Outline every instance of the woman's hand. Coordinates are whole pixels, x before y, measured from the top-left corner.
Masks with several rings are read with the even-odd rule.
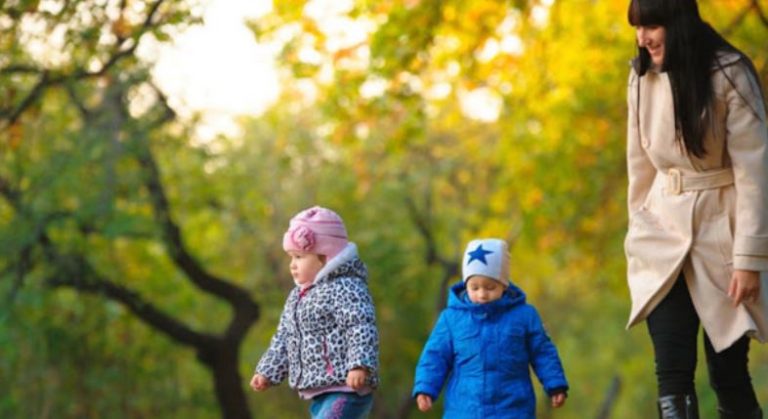
[[[355,390],[358,390],[364,387],[366,383],[368,375],[368,371],[363,368],[356,368],[349,371],[346,381],[347,386],[348,386]]]
[[[416,399],[418,407],[420,411],[425,412],[431,409],[432,405],[432,398],[429,396],[425,394],[418,394]]]
[[[760,273],[757,271],[741,270],[735,270],[732,275],[728,292],[729,296],[732,300],[735,307],[741,303],[752,303],[756,302],[760,294]]]

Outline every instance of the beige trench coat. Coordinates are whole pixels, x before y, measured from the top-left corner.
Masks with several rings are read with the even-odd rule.
[[[719,58],[724,69],[713,68],[714,118],[705,141],[706,154],[702,159],[685,153],[675,141],[673,100],[667,74],[649,71],[641,78],[632,69],[628,85],[628,142],[627,146],[629,227],[625,242],[629,286],[632,302],[628,328],[644,320],[668,292],[682,270],[698,316],[716,351],[724,350],[745,333],[763,342],[768,336],[768,232],[768,133],[765,110],[757,84],[743,61],[735,54],[723,54]],[[757,302],[734,306],[727,293],[733,269],[761,270],[761,295]]]

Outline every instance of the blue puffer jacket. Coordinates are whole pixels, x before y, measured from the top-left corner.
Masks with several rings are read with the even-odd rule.
[[[453,286],[449,295],[448,306],[441,314],[424,348],[417,366],[413,394],[414,398],[420,393],[431,396],[434,402],[447,380],[444,418],[458,419],[465,418],[536,418],[536,401],[529,370],[531,366],[548,394],[567,389],[568,385],[557,351],[543,327],[541,320],[535,308],[526,303],[524,293],[512,283],[500,299],[486,304],[474,304],[468,299],[464,282]]]

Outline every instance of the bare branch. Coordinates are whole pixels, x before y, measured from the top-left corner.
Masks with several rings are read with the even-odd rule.
[[[30,265],[31,248],[27,247],[20,252],[18,260],[4,271],[0,276],[4,276],[7,274],[11,274],[13,279],[11,286],[6,299],[9,304],[13,302],[20,289],[22,288],[26,274]]]
[[[43,71],[39,68],[34,66],[28,65],[16,64],[12,64],[8,66],[0,69],[0,75],[11,74],[37,74]]]
[[[420,213],[414,200],[411,196],[407,196],[405,200],[406,207],[411,218],[418,231],[421,235],[425,243],[426,249],[426,257],[425,257],[427,264],[440,263],[433,234],[432,233],[428,213],[429,213],[428,209],[424,215]],[[430,207],[429,198],[427,195],[427,206]]]
[[[50,73],[47,71],[42,71],[38,81],[30,92],[15,109],[9,112],[7,118],[4,111],[1,115],[0,113],[0,118],[7,119],[8,125],[12,125],[26,109],[30,107],[39,98],[46,87],[51,84],[50,77]]]
[[[150,8],[140,28],[132,37],[126,38],[119,38],[114,48],[114,52],[101,69],[91,72],[81,69],[74,73],[74,78],[79,79],[100,76],[106,74],[107,71],[123,58],[133,55],[139,44],[139,38],[152,27],[153,21],[160,6],[166,0],[157,0]],[[126,48],[125,45],[131,39],[135,39],[132,45]]]
[[[421,215],[412,197],[408,196],[406,199],[406,207],[414,223],[425,242],[426,250],[425,260],[427,264],[439,264],[443,269],[443,274],[440,285],[440,291],[437,298],[436,305],[437,313],[444,308],[447,295],[447,290],[450,279],[456,276],[459,271],[459,264],[442,257],[438,254],[437,245],[429,221],[429,209],[425,215]],[[427,197],[427,208],[431,206]]]
[[[64,83],[65,89],[71,101],[75,106],[78,110],[81,116],[85,120],[90,119],[92,112],[87,108],[82,100],[78,97],[77,93],[74,88],[73,83]]]
[[[20,195],[19,191],[14,188],[6,178],[0,177],[0,195],[2,195],[10,205],[16,209],[19,207]]]
[[[616,400],[620,393],[621,387],[621,376],[615,375],[612,379],[608,389],[600,406],[600,408],[597,414],[597,419],[607,419],[611,417],[611,412],[615,404]]]
[[[739,13],[729,24],[721,33],[726,36],[733,32],[743,21],[749,13],[753,7],[752,5],[749,5],[739,12]]]
[[[192,255],[182,237],[180,229],[173,219],[170,213],[170,205],[160,178],[159,169],[148,144],[144,142],[138,146],[138,160],[144,170],[145,185],[149,193],[156,220],[160,226],[163,240],[171,258],[180,270],[184,272],[194,285],[231,303],[235,311],[235,316],[226,333],[241,336],[246,332],[249,325],[258,318],[259,313],[258,306],[245,290],[212,274],[203,268],[196,258]]]
[[[762,8],[760,5],[759,0],[752,0],[752,6],[757,14],[759,18],[766,27],[768,27],[768,16],[765,11],[764,12]]]
[[[0,74],[17,73],[40,74],[40,79],[33,88],[15,109],[0,109],[0,119],[4,119],[10,125],[14,123],[27,108],[39,98],[45,89],[60,85],[68,80],[74,79],[79,80],[101,76],[123,59],[134,54],[140,37],[151,28],[159,8],[164,0],[157,0],[150,8],[148,13],[139,30],[131,38],[119,38],[113,49],[113,53],[100,69],[96,71],[88,71],[82,68],[71,74],[54,74],[48,70],[26,65],[13,65],[0,70]],[[126,43],[133,40],[133,44],[126,48]]]
[[[58,258],[56,275],[48,278],[45,283],[52,287],[69,287],[84,292],[98,294],[120,303],[149,325],[167,335],[180,343],[197,348],[211,346],[216,341],[214,336],[197,332],[193,330],[147,301],[138,293],[126,287],[107,280],[97,273],[89,263],[80,255],[73,255],[69,254]]]
[[[154,82],[149,82],[150,87],[154,90],[158,98],[158,100],[163,109],[163,111],[159,118],[151,123],[150,126],[153,127],[159,126],[175,119],[177,115],[173,108],[169,105],[167,96]]]

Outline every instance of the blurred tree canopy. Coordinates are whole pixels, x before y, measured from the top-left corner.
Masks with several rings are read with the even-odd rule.
[[[651,346],[642,327],[624,331],[628,307],[622,242],[626,226],[624,149],[626,80],[634,47],[634,32],[626,21],[626,1],[432,0],[322,2],[278,1],[271,13],[249,23],[256,41],[281,44],[282,96],[263,116],[241,119],[242,135],[201,142],[194,137],[196,121],[179,118],[136,50],[143,45],[167,41],[185,27],[199,23],[199,4],[179,0],[55,1],[17,0],[0,2],[0,160],[0,290],[5,301],[0,310],[0,416],[7,417],[306,417],[306,405],[285,385],[252,396],[246,387],[254,365],[268,344],[291,283],[279,241],[291,215],[317,203],[339,211],[370,270],[381,338],[382,387],[375,393],[374,418],[440,417],[440,405],[427,415],[416,411],[409,397],[414,366],[451,283],[457,280],[459,255],[468,239],[480,236],[505,237],[512,245],[512,276],[538,308],[560,352],[572,387],[565,407],[553,412],[539,392],[539,417],[601,417],[646,418],[656,410]],[[768,82],[768,6],[757,0],[700,0],[703,16],[755,61],[765,87]],[[754,344],[751,365],[759,398],[768,401],[768,352]],[[702,415],[714,412],[715,402],[700,368]]]

